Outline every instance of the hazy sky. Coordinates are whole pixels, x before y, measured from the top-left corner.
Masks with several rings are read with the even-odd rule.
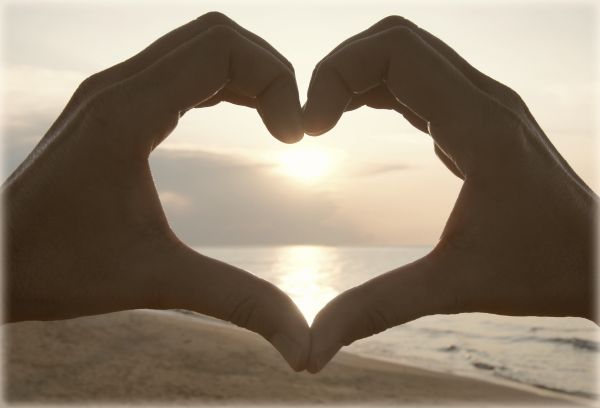
[[[519,91],[554,144],[586,182],[598,191],[596,172],[595,114],[598,86],[596,44],[597,11],[594,2],[531,2],[525,7],[515,3],[447,1],[388,2],[314,1],[293,2],[165,1],[39,2],[20,1],[3,4],[3,135],[6,173],[12,171],[45,132],[80,81],[93,73],[126,59],[165,33],[206,12],[218,9],[271,43],[294,64],[303,103],[314,64],[341,41],[390,14],[403,15],[443,39],[479,69]],[[297,145],[283,145],[268,134],[256,112],[246,108],[224,104],[186,114],[175,131],[151,157],[152,168],[164,206],[174,230],[190,245],[223,244],[435,244],[462,184],[436,159],[430,138],[413,129],[396,113],[363,109],[345,115],[334,130],[318,138],[307,137]],[[281,168],[281,160],[299,150],[317,152],[329,162],[328,172],[308,183],[291,176]]]

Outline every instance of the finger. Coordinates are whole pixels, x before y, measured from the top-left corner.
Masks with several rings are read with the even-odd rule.
[[[228,89],[225,88],[219,92],[218,95],[207,100],[194,107],[195,108],[203,108],[213,106],[223,101],[233,104],[247,107],[257,109],[257,103],[256,98],[251,98],[240,95]]]
[[[293,67],[291,63],[265,40],[244,28],[222,13],[216,12],[210,12],[168,33],[134,56],[124,61],[94,75],[87,87],[87,91],[93,91],[97,88],[122,81],[150,66],[183,44],[215,26],[225,26],[230,27],[246,38],[267,50],[276,58],[293,71]]]
[[[183,112],[208,100],[216,94],[225,89],[243,97],[256,99],[257,109],[269,131],[279,140],[290,143],[300,140],[303,134],[298,93],[294,74],[289,68],[269,52],[227,26],[217,26],[195,37],[137,75],[120,84],[132,98],[135,105],[140,112],[154,112],[162,123],[169,118],[173,122]]]
[[[400,113],[414,126],[423,132],[428,133],[427,124],[424,120],[411,112],[394,98],[383,84],[363,94],[354,94],[351,98],[344,111],[351,111],[365,105],[378,109],[393,109]],[[313,84],[316,75],[319,71],[319,68],[324,61],[341,49],[355,41],[365,38],[382,31],[399,25],[396,19],[402,19],[401,17],[394,16],[386,18],[363,31],[349,38],[341,43],[323,58],[316,66],[313,72],[309,86],[309,91]]]
[[[351,102],[353,96],[353,92],[336,71],[329,66],[325,67],[320,65],[314,75],[318,80],[318,86],[313,85],[309,86],[307,101],[302,109],[302,113],[304,132],[309,135],[316,136],[324,133],[333,128],[340,118]]]
[[[471,115],[481,104],[475,87],[453,66],[411,30],[403,27],[396,27],[352,42],[328,57],[320,64],[309,89],[308,99],[304,109],[305,130],[310,134],[320,134],[335,125],[348,102],[352,95],[360,95],[383,84],[398,101],[410,111],[425,121],[443,124],[460,121]],[[326,91],[332,78],[344,85],[345,95],[340,92],[328,97]]]
[[[152,273],[158,283],[154,285],[160,299],[157,306],[164,309],[186,309],[228,321],[259,334],[272,344],[296,372],[305,369],[310,345],[309,328],[301,313],[291,299],[275,286],[247,272],[216,260],[201,255],[182,245],[156,257]]]
[[[293,72],[293,65],[266,41],[257,35],[247,30],[220,12],[209,12],[190,22],[168,33],[134,56],[122,62],[89,77],[81,84],[59,117],[53,125],[54,128],[62,125],[72,112],[77,109],[83,101],[91,97],[107,87],[130,78],[153,64],[183,44],[213,27],[218,26],[226,26],[230,27],[252,42],[265,49]],[[214,100],[211,106],[223,100],[245,106],[256,107],[251,99],[234,96],[230,94]]]
[[[393,327],[426,315],[453,312],[453,290],[446,277],[449,271],[442,270],[440,265],[431,254],[420,260],[366,282],[366,283],[343,293],[326,305],[316,317],[311,327],[312,339],[311,351],[307,369],[313,373],[320,371],[343,346]]]
[[[377,109],[389,109],[394,110],[404,116],[407,121],[416,128],[421,131],[428,134],[428,130],[427,123],[396,100],[385,86],[381,85],[363,94],[353,96],[345,111],[348,112],[359,108],[362,106],[366,106]]]
[[[398,103],[393,109],[397,112],[401,114],[410,124],[419,130],[424,133],[429,134],[429,130],[427,122],[420,117],[409,109],[402,105]]]
[[[377,33],[396,27],[404,27],[410,29],[418,35],[441,55],[451,63],[477,87],[491,96],[493,96],[506,106],[512,107],[522,104],[519,97],[514,91],[478,70],[469,63],[451,47],[435,36],[404,17],[394,15],[386,17],[367,29],[347,39],[331,51],[328,56],[332,55],[340,49],[353,42],[370,36]]]
[[[483,73],[474,67],[451,47],[441,40],[432,34],[406,19],[400,17],[394,19],[399,23],[411,28],[414,31],[435,50],[452,64],[470,81],[479,89],[495,99],[504,106],[513,109],[517,108],[522,109],[524,105],[520,97],[513,90]]]

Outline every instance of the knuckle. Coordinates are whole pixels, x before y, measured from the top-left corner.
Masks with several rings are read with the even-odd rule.
[[[391,40],[402,44],[405,43],[409,43],[414,41],[418,39],[417,34],[411,29],[407,27],[403,26],[395,26],[385,31],[386,36]]]
[[[97,93],[87,101],[83,110],[86,119],[90,120],[96,124],[99,124],[105,126],[109,124],[111,120],[113,108],[117,102],[114,91],[106,90]]]
[[[97,74],[93,74],[82,81],[77,88],[75,93],[78,94],[84,95],[89,93],[94,86],[97,80]]]
[[[285,57],[281,57],[280,59],[281,63],[281,68],[286,71],[286,75],[295,81],[296,79],[295,73],[295,69],[293,66]]]
[[[196,21],[201,24],[210,26],[223,25],[230,25],[234,22],[223,13],[216,11],[211,11],[197,18]]]
[[[526,110],[526,105],[522,98],[516,91],[509,87],[505,85],[501,84],[500,88],[502,93],[503,93],[505,98],[508,102],[510,106],[518,110],[518,111],[522,111]]]
[[[474,95],[469,104],[470,117],[463,121],[455,121],[438,128],[435,132],[444,150],[450,154],[473,185],[487,184],[491,178],[506,177],[510,175],[517,176],[519,172],[526,164],[530,141],[534,138],[532,130],[522,118],[520,114],[494,98],[486,95]]]
[[[321,82],[323,77],[326,75],[329,70],[329,63],[324,62],[327,60],[321,60],[315,67],[312,73],[308,91],[309,96],[313,92],[317,84]]]
[[[117,113],[118,109],[117,107],[127,106],[129,100],[126,96],[128,93],[125,85],[119,83],[97,92],[91,97],[86,105],[87,110],[96,114],[106,116],[108,115],[112,117]]]
[[[278,316],[285,320],[294,314],[301,314],[293,300],[284,292],[276,286],[268,282],[264,281],[264,293],[268,294],[267,299],[262,301],[261,305],[270,310],[274,311],[274,316]]]
[[[147,154],[148,129],[159,126],[166,127],[159,121],[164,121],[164,117],[156,114],[150,115],[144,109],[140,109],[139,95],[134,94],[139,91],[132,86],[128,80],[102,88],[79,104],[73,126],[80,131],[84,138],[87,147],[101,153],[106,160],[116,161],[120,162],[144,159]]]
[[[296,86],[296,81],[295,74],[284,66],[282,66],[281,71],[278,75],[276,79],[276,81],[280,82],[281,86],[287,89],[291,89]]]
[[[81,103],[90,98],[95,94],[101,90],[104,84],[104,81],[100,73],[96,73],[84,79],[79,85],[74,93],[73,97],[76,101]]]
[[[335,72],[337,69],[335,61],[335,59],[331,57],[327,57],[319,62],[318,66],[316,67],[314,75],[315,77],[320,75],[336,73]]]
[[[269,58],[264,60],[264,64],[263,69],[265,73],[269,73],[271,76],[271,81],[276,82],[281,85],[285,85],[288,86],[296,83],[296,78],[294,72],[285,65],[278,60]]]
[[[284,63],[290,72],[291,76],[295,79],[294,80],[296,79],[296,74],[295,69],[292,63],[284,57],[283,60]]]
[[[233,42],[237,35],[237,32],[232,27],[225,25],[214,25],[207,33],[207,34],[212,42],[216,45],[222,46],[225,45],[229,45]]]
[[[363,299],[362,306],[362,314],[369,328],[369,334],[377,334],[395,325],[395,317],[393,312],[393,308],[386,307],[382,302],[381,296],[378,296],[378,294],[370,288],[368,284],[364,284],[356,288],[360,290],[360,295]]]
[[[521,103],[523,102],[522,99],[518,93],[514,90],[508,86],[499,83],[503,93],[514,102]]]
[[[257,279],[252,282],[251,289],[242,293],[236,293],[229,311],[226,315],[225,319],[241,327],[257,332],[267,338],[273,334],[273,330],[277,326],[271,323],[264,320],[274,319],[283,321],[289,317],[289,312],[294,306],[293,301],[279,289],[274,285],[261,279]],[[265,319],[268,315],[269,319]]]
[[[527,112],[526,104],[517,92],[508,86],[490,77],[486,77],[483,85],[485,86],[482,88],[492,95],[502,104],[508,108],[519,114],[522,114]]]
[[[241,327],[252,329],[253,317],[258,307],[258,301],[254,295],[248,295],[241,298],[234,303],[232,308],[226,317],[226,320],[231,322]]]
[[[364,284],[355,287],[347,291],[336,299],[334,304],[332,310],[336,310],[335,316],[342,316],[348,320],[347,328],[341,335],[341,341],[343,345],[348,345],[361,338],[364,338],[383,331],[390,327],[393,323],[390,314],[393,311],[387,311],[378,299],[378,296],[370,289],[368,284]]]
[[[384,18],[378,22],[375,26],[376,28],[383,29],[399,26],[410,26],[414,24],[405,18],[401,16],[395,15],[391,15]]]
[[[84,126],[92,129],[101,130],[109,137],[101,138],[107,143],[112,141],[121,140],[123,135],[131,133],[133,124],[131,123],[131,119],[136,117],[137,111],[131,92],[125,84],[116,84],[98,92],[85,102],[82,108],[83,122]],[[121,146],[124,153],[126,151],[125,146]]]
[[[489,141],[495,152],[489,152],[504,160],[509,156],[511,160],[516,159],[515,153],[523,148],[529,132],[519,115],[510,108],[493,101],[489,105],[489,110],[483,116],[486,123],[486,134],[494,139]]]

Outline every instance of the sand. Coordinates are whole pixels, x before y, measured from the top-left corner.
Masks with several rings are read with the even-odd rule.
[[[138,310],[55,322],[27,322],[4,325],[3,330],[5,349],[4,361],[5,399],[6,403],[85,404],[99,405],[103,403],[128,405],[221,404],[258,405],[299,404],[358,405],[449,406],[557,405],[581,402],[573,399],[567,400],[548,392],[494,383],[364,358],[341,352],[320,374],[294,373],[272,347],[258,335],[232,326],[208,322],[193,316],[146,310]]]

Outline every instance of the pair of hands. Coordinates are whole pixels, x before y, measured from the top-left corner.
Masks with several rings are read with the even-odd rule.
[[[219,13],[209,13],[167,34],[135,56],[84,81],[40,143],[4,185],[6,240],[7,302],[6,321],[62,319],[138,308],[187,309],[226,320],[259,333],[273,344],[294,370],[319,371],[343,345],[422,316],[439,313],[484,312],[517,315],[580,316],[593,319],[593,224],[597,198],[559,155],[515,92],[476,70],[442,41],[401,17],[388,17],[338,46],[317,65],[310,84],[306,105],[301,109],[293,68],[287,60],[263,40]],[[378,277],[339,295],[321,311],[310,328],[291,299],[275,286],[247,272],[199,254],[180,242],[170,229],[153,183],[148,158],[188,109],[213,105],[223,101],[256,108],[271,134],[287,144],[299,141],[305,133],[318,136],[333,127],[343,113],[364,105],[398,111],[416,128],[432,136],[436,155],[464,184],[438,245],[424,258]]]

